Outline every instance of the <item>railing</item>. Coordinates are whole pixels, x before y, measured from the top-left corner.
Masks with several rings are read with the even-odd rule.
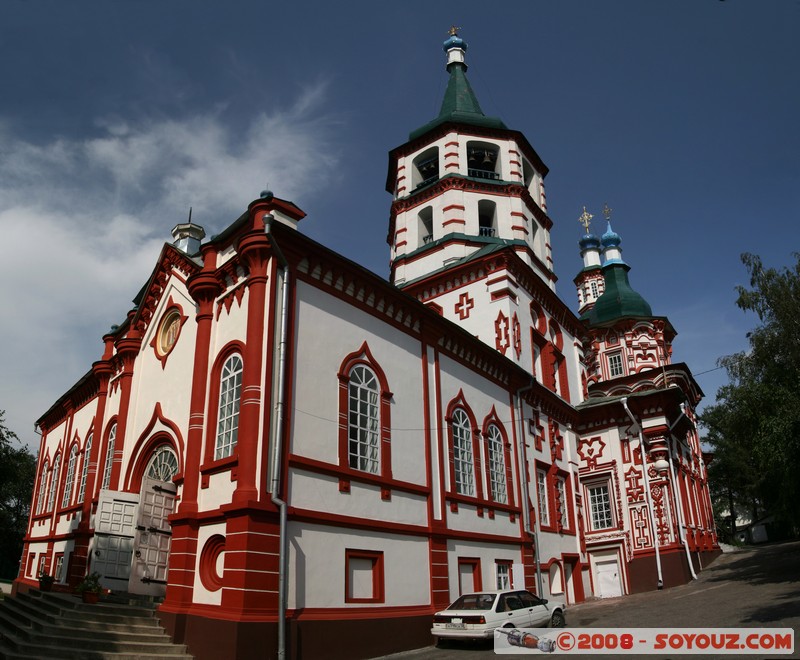
[[[434,238],[432,234],[430,234],[423,237],[423,244],[427,244],[433,241]]]
[[[430,177],[424,180],[418,184],[415,188],[416,189],[414,190],[419,189],[432,183],[438,180],[438,175],[436,176]]]
[[[468,169],[468,176],[473,178],[477,178],[495,180],[499,180],[500,178],[499,174],[493,171],[484,170],[480,169]]]
[[[496,233],[495,227],[479,227],[479,235],[481,236],[494,237]]]

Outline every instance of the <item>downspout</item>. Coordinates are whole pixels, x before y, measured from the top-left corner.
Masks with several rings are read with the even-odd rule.
[[[517,454],[519,466],[519,472],[521,481],[520,488],[524,531],[534,539],[534,555],[537,589],[537,595],[543,598],[543,591],[539,552],[538,515],[535,526],[531,529],[530,512],[530,496],[528,488],[528,476],[527,471],[524,414],[522,394],[534,388],[532,383],[517,390],[516,394],[517,414],[519,430],[519,445]]]
[[[686,536],[686,529],[685,520],[683,514],[683,502],[680,487],[676,480],[676,476],[672,459],[672,446],[669,447],[670,458],[669,462],[670,468],[670,474],[674,490],[677,503],[678,513],[679,535],[685,551],[692,579],[697,579],[690,553]],[[677,442],[678,440],[671,431],[685,415],[685,404],[680,404],[681,413],[675,421],[670,425],[669,430],[671,438]]]
[[[271,227],[275,217],[271,214],[266,214],[263,219],[266,233],[270,238],[270,243],[282,271],[281,292],[280,327],[278,351],[278,376],[277,397],[274,409],[275,413],[274,436],[270,484],[271,500],[279,509],[279,554],[278,627],[278,660],[284,660],[286,653],[287,566],[287,503],[279,497],[284,416],[284,395],[286,372],[286,348],[288,332],[288,296],[289,274],[288,263],[271,233]]]
[[[654,516],[647,465],[642,429],[630,410],[627,404],[627,397],[623,397],[621,402],[627,414],[636,428],[639,439],[644,480],[645,484],[645,492],[648,511],[648,517],[652,529],[658,580],[657,581],[657,589],[663,589],[663,580],[658,537]]]

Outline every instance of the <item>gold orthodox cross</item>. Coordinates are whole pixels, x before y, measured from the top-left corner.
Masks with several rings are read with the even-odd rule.
[[[585,205],[583,208],[583,212],[579,218],[578,222],[583,225],[587,234],[589,233],[590,222],[593,217],[593,215],[587,212]]]
[[[449,30],[448,32],[450,36],[457,36],[458,32],[461,28],[454,25],[452,25]]]
[[[605,203],[602,211],[607,221],[610,221],[611,213],[613,209],[612,209]]]

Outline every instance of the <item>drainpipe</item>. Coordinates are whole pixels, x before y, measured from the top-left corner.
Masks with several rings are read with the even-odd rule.
[[[648,511],[648,516],[652,529],[658,580],[657,581],[657,589],[663,589],[663,580],[658,537],[654,516],[647,465],[642,429],[630,410],[627,404],[627,397],[623,397],[621,402],[628,416],[636,428],[639,439],[645,486],[645,492]]]
[[[531,529],[530,512],[530,497],[528,487],[528,478],[525,451],[526,446],[525,437],[524,412],[522,394],[532,389],[532,383],[517,390],[515,397],[518,411],[517,415],[520,441],[517,454],[518,458],[520,478],[520,491],[522,502],[523,527],[526,533],[534,538],[534,554],[537,589],[537,595],[543,598],[543,589],[540,562],[538,525],[539,521],[537,515],[535,526]]]
[[[274,409],[275,417],[270,487],[272,503],[279,508],[279,553],[278,660],[284,660],[286,653],[286,634],[287,582],[287,503],[279,497],[284,416],[284,395],[286,372],[286,349],[288,330],[288,296],[289,274],[288,263],[271,233],[271,227],[275,217],[271,214],[266,214],[263,219],[266,233],[270,238],[270,244],[282,270],[281,291],[280,328],[278,351],[278,362],[279,366],[277,396]]]
[[[685,551],[692,579],[697,579],[690,553],[686,536],[686,529],[685,520],[683,514],[683,506],[682,497],[679,485],[677,481],[672,458],[672,448],[670,443],[669,451],[670,457],[669,463],[670,469],[670,474],[676,499],[678,512],[679,535]],[[677,442],[678,440],[671,431],[685,415],[685,404],[680,404],[681,413],[675,421],[670,425],[669,430],[671,438]]]

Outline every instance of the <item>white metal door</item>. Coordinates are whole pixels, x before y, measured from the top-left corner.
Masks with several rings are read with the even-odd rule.
[[[99,573],[101,577],[101,585],[114,590],[127,590],[133,552],[136,512],[139,498],[138,494],[105,490],[101,490],[94,522],[95,532],[91,564],[91,570]]]
[[[598,589],[598,596],[601,598],[608,598],[622,595],[621,579],[619,573],[619,567],[617,559],[610,560],[596,563],[596,581]]]
[[[166,590],[171,534],[171,529],[167,518],[173,512],[177,487],[173,483],[159,481],[145,476],[142,482],[134,545],[134,570],[131,576],[129,588],[130,592],[159,596],[164,594]]]

